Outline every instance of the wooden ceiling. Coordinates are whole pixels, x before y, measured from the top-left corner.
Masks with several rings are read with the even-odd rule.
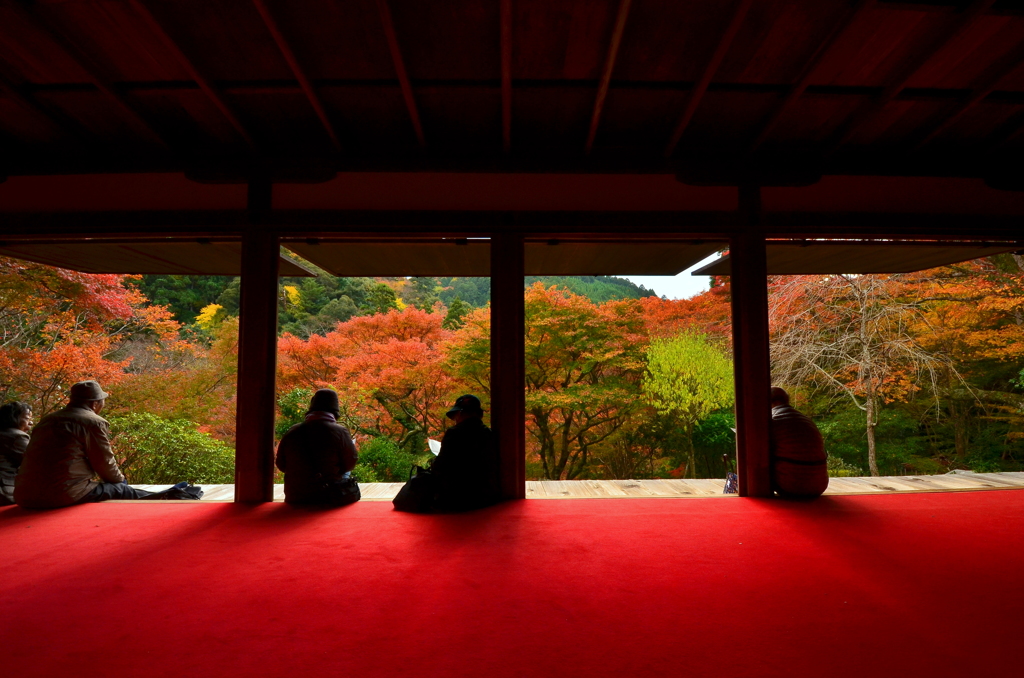
[[[209,179],[231,175],[231,167],[292,168],[300,179],[313,170],[679,172],[696,182],[730,181],[738,170],[762,179],[838,174],[980,177],[1013,184],[1022,172],[1005,164],[1024,151],[1024,5],[1021,0],[945,0],[890,2],[854,0],[302,0],[0,0],[0,175],[181,171]]]
[[[307,240],[285,240],[284,246],[306,260],[338,276],[387,276],[397,274],[416,276],[491,276],[491,240],[484,238],[413,239],[386,241],[335,240],[312,238]],[[526,241],[524,251],[524,274],[531,275],[675,275],[724,247],[724,242],[673,240],[649,241],[548,239],[540,241]]]
[[[151,240],[128,242],[106,240],[102,241],[90,240],[0,243],[0,255],[88,273],[153,274],[191,274],[236,276],[241,274],[242,245],[239,241],[215,242],[207,240]],[[308,269],[282,256],[279,262],[280,276],[298,277],[314,275]]]
[[[768,241],[767,246],[767,273],[773,275],[828,274],[835,273],[867,274],[874,273],[881,274],[913,272],[1018,250],[1019,244],[1000,245],[996,244],[981,245],[966,243],[868,241],[819,241]],[[731,259],[726,255],[693,272],[692,275],[731,275]]]

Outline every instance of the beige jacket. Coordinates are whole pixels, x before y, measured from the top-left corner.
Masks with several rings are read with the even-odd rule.
[[[120,483],[125,480],[112,453],[109,441],[109,426],[107,421],[87,407],[70,405],[61,410],[47,415],[34,428],[15,483],[14,500],[21,506],[31,508],[46,508],[66,506],[77,503],[99,484],[93,479],[98,476],[103,482]]]

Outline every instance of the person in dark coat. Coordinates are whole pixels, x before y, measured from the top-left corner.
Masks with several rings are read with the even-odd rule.
[[[30,438],[29,433],[32,426],[32,409],[25,403],[14,401],[0,407],[0,505],[9,505],[14,503],[14,491],[15,479]]]
[[[492,432],[482,421],[483,411],[479,398],[472,395],[463,395],[457,399],[452,407],[445,415],[456,423],[444,433],[439,453],[431,466],[431,473],[434,477],[435,509],[445,511],[467,510],[494,504],[500,497],[498,475],[498,458],[495,438]]]
[[[330,389],[321,389],[314,394],[304,421],[290,429],[282,439],[278,447],[276,465],[285,475],[285,501],[294,504],[319,504],[340,506],[358,501],[361,497],[358,485],[350,473],[358,461],[358,454],[350,433],[347,428],[336,422],[340,412],[339,400],[336,392]]]
[[[770,439],[771,453],[771,478],[772,488],[780,497],[799,498],[814,498],[820,496],[828,487],[827,457],[822,436],[812,420],[791,406],[788,393],[783,388],[771,387],[772,418]]]

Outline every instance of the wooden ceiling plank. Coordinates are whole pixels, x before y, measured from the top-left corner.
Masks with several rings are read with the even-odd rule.
[[[861,126],[873,118],[902,92],[917,73],[936,55],[956,39],[974,26],[976,22],[986,14],[997,0],[976,0],[961,13],[951,17],[941,35],[934,40],[929,47],[918,53],[902,71],[900,76],[868,104],[864,106],[842,125],[825,146],[822,155],[829,156],[837,152]]]
[[[318,94],[312,83],[303,70],[289,44],[269,10],[264,0],[252,0],[254,5],[284,58],[325,129],[335,150],[340,151],[341,145],[334,127],[329,118]]]
[[[136,12],[159,38],[166,48],[174,55],[175,59],[204,93],[211,102],[231,124],[237,132],[251,148],[255,148],[256,144],[250,134],[234,112],[210,81],[205,78],[199,71],[188,56],[183,52],[176,42],[167,32],[159,21],[150,11],[142,0],[128,0]]]
[[[585,147],[585,153],[589,154],[592,150],[611,79],[631,5],[631,0],[620,0],[612,35],[609,46],[596,97]]]
[[[387,0],[376,0],[383,28],[396,73],[412,125],[419,145],[421,149],[426,147],[426,141],[409,76],[406,69],[394,25],[391,10]]]
[[[700,78],[691,91],[685,108],[672,134],[664,152],[664,156],[668,157],[672,155],[693,117],[711,81],[725,57],[736,35],[752,4],[752,0],[738,0],[737,4],[727,28],[720,38],[712,55],[705,67]]]
[[[913,146],[912,151],[919,150],[948,128],[976,105],[982,101],[998,87],[1002,80],[1018,69],[1024,62],[1024,43],[1010,55],[1002,60],[980,78],[968,97],[947,115],[930,126]]]
[[[64,55],[82,71],[99,91],[117,106],[141,129],[163,148],[169,149],[167,142],[156,130],[126,99],[116,88],[113,82],[102,76],[96,63],[66,36],[52,27],[34,11],[30,11],[17,3],[11,3],[9,7],[15,10],[20,19],[45,35],[60,48]],[[33,57],[23,49],[19,43],[10,40],[8,47],[25,60],[32,61]]]
[[[0,92],[5,97],[11,100],[33,115],[41,118],[56,129],[73,137],[77,136],[81,126],[75,121],[67,119],[64,115],[50,112],[34,100],[21,93],[17,87],[0,74]],[[75,133],[71,132],[74,127]]]
[[[501,60],[501,89],[502,111],[502,130],[503,152],[507,154],[511,151],[512,81],[512,0],[500,0],[500,38]]]
[[[767,242],[768,273],[774,275],[821,275],[845,273],[854,274],[885,274],[908,273],[962,262],[1015,250],[1017,246],[1005,243],[979,244],[930,242],[806,242]],[[731,263],[729,255],[724,256],[694,272],[693,275],[730,275]]]
[[[762,126],[748,148],[748,153],[754,153],[765,141],[791,105],[800,98],[810,84],[817,68],[835,45],[839,42],[864,14],[876,7],[878,0],[859,0],[856,4],[852,5],[841,21],[837,23],[829,34],[807,61],[796,83],[791,86],[785,97],[776,107]]]

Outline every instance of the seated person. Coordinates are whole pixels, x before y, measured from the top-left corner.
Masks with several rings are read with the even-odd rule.
[[[13,492],[16,476],[29,440],[29,434],[32,424],[32,410],[26,403],[14,401],[0,407],[0,506],[14,504]]]
[[[797,498],[813,498],[821,495],[828,487],[827,458],[822,437],[817,427],[811,419],[790,406],[788,393],[783,388],[773,387],[771,391],[772,416],[770,440],[771,454],[771,476],[772,488],[779,496]]]
[[[440,451],[431,466],[431,473],[434,477],[435,504],[434,508],[445,511],[469,510],[493,504],[500,498],[496,441],[492,432],[482,421],[483,412],[479,398],[472,395],[463,395],[456,400],[454,405],[445,415],[456,424],[446,431],[442,439]]]
[[[304,421],[290,429],[282,439],[278,447],[276,465],[285,475],[285,502],[297,504],[320,504],[340,506],[358,501],[361,497],[358,485],[350,474],[358,460],[357,450],[348,429],[336,422],[340,413],[339,400],[335,390],[321,389],[314,394]]]
[[[185,493],[186,483],[181,483],[167,491],[156,493],[134,488],[127,484],[111,450],[108,421],[99,416],[108,395],[95,380],[75,383],[71,388],[69,403],[65,408],[45,416],[33,430],[15,482],[14,498],[17,504],[26,508],[54,508],[109,499],[198,499],[202,492],[197,488],[188,488],[191,492]]]
[[[500,499],[497,450],[493,432],[482,423],[483,412],[479,399],[471,395],[463,395],[445,415],[456,424],[447,430],[441,442],[441,447],[428,472],[422,472],[412,477],[393,499],[395,510],[410,512],[453,511],[469,510],[493,504]]]

